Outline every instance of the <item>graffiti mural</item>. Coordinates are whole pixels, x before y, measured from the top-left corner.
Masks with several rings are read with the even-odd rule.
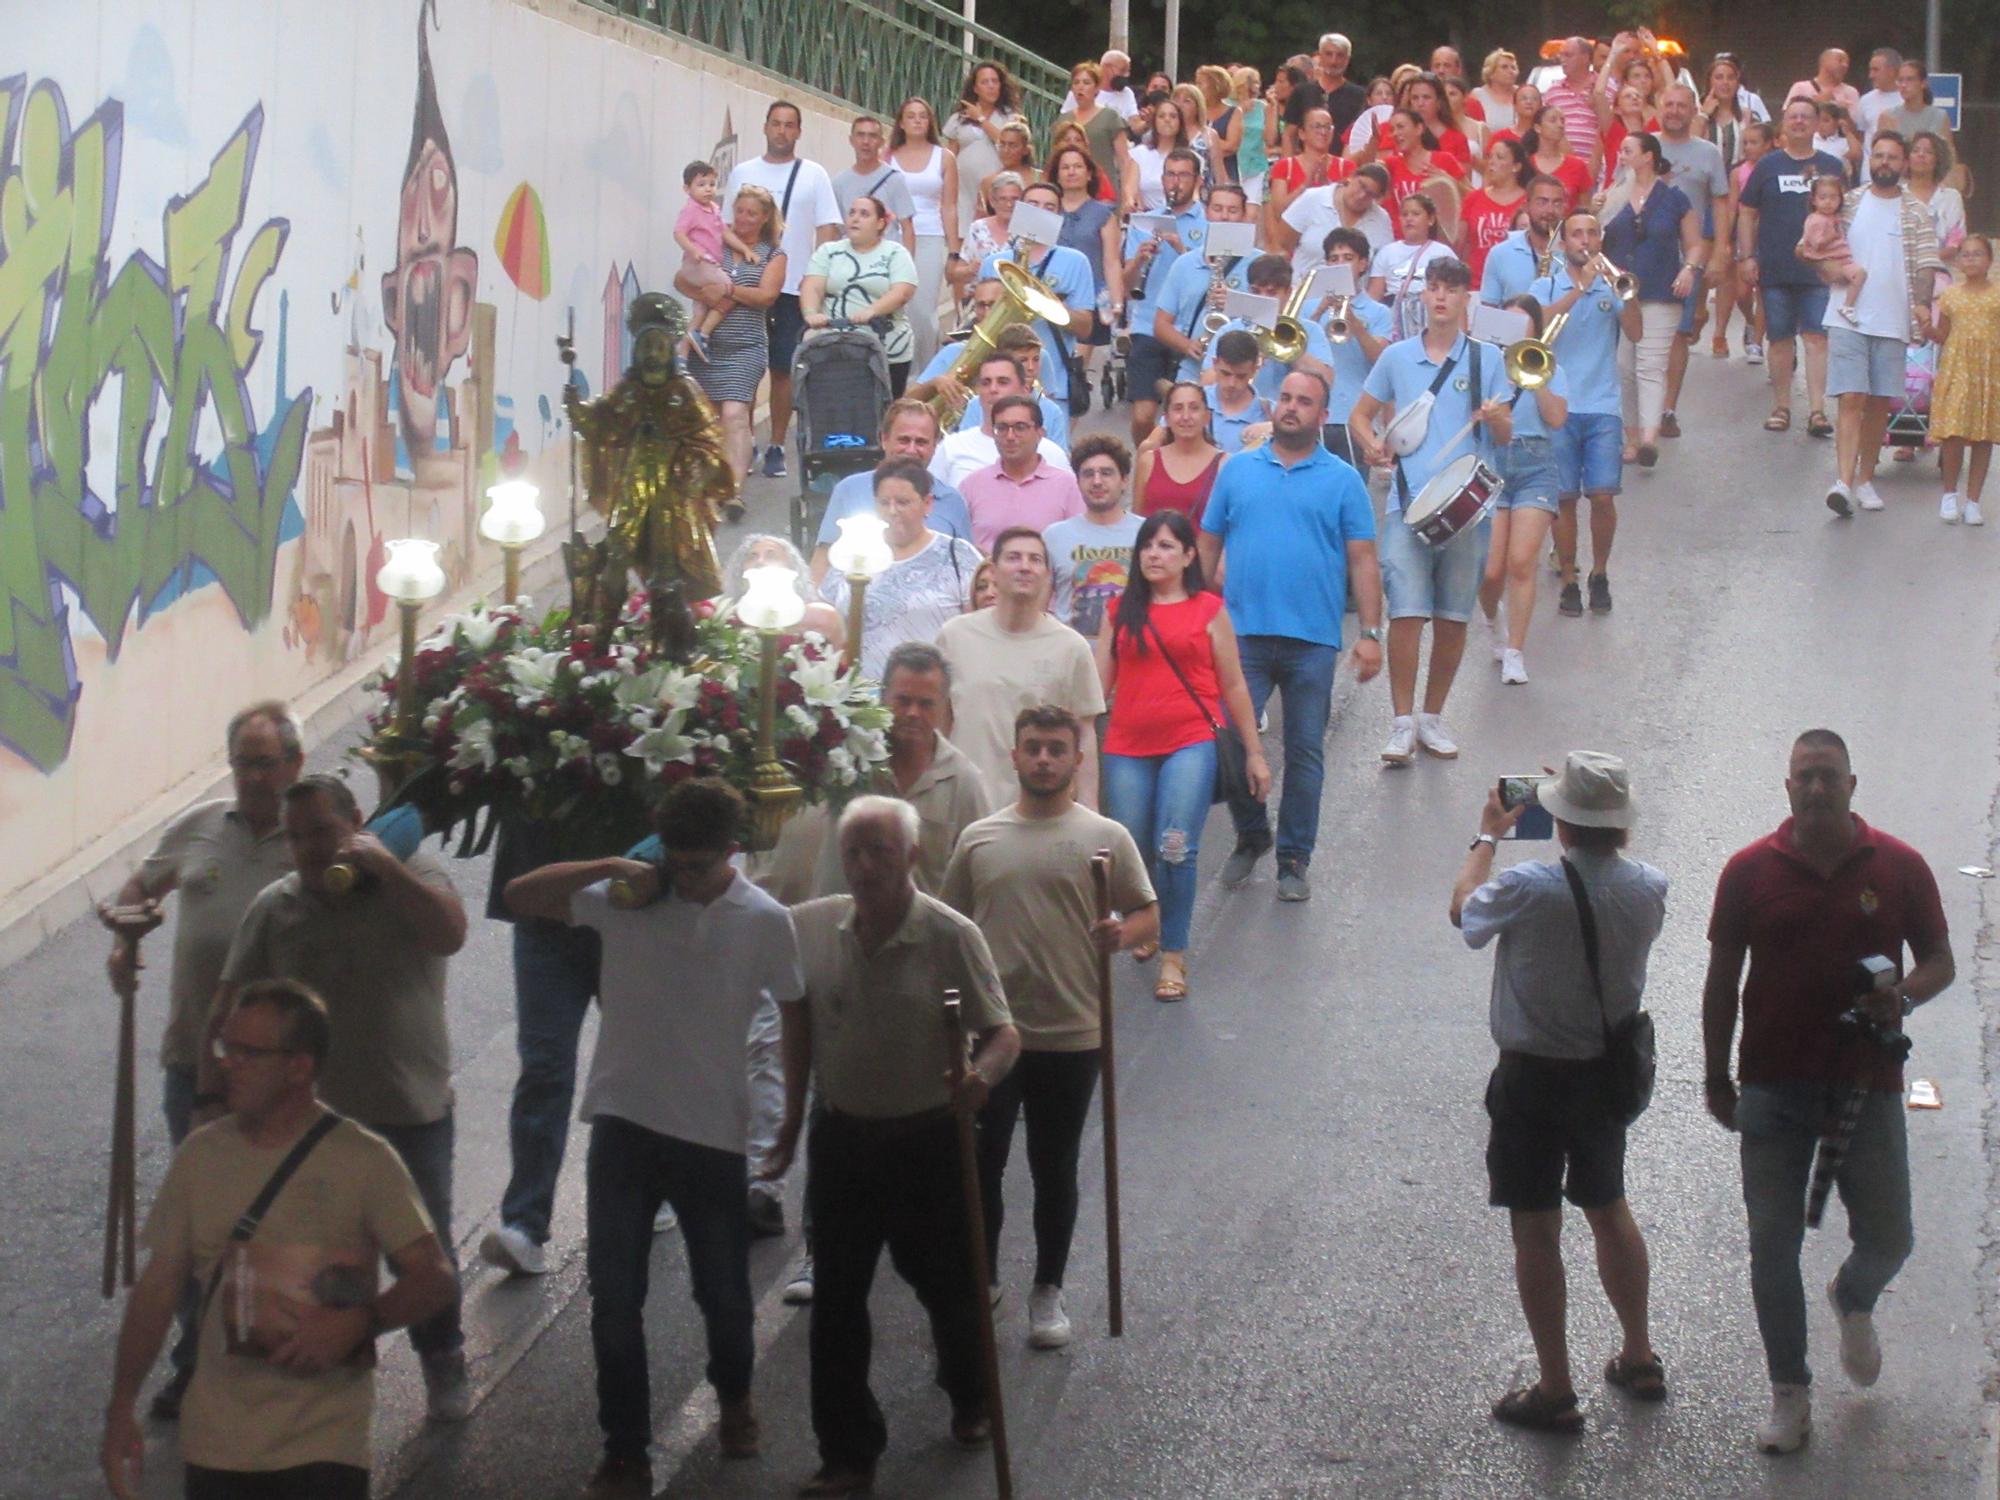
[[[61,87],[21,75],[0,81],[0,447],[0,740],[43,771],[62,763],[69,751],[80,691],[72,635],[72,609],[88,619],[114,660],[128,627],[199,583],[219,583],[247,629],[267,615],[285,511],[300,465],[312,392],[279,396],[260,427],[247,380],[265,341],[257,326],[258,294],[279,266],[290,229],[286,219],[268,219],[238,247],[263,121],[262,105],[252,107],[213,159],[206,179],[169,202],[159,234],[160,258],[138,249],[113,271],[109,251],[124,149],[123,106],[111,99],[74,130]],[[93,417],[115,407],[115,453],[92,453]]]

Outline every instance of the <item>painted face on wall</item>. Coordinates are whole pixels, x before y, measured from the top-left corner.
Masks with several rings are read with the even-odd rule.
[[[404,445],[415,462],[435,449],[438,394],[453,363],[465,353],[470,341],[477,272],[476,252],[456,245],[458,203],[456,175],[449,140],[438,106],[424,25],[429,0],[418,12],[418,88],[411,148],[400,192],[396,265],[383,277],[383,315],[395,341],[399,422]]]

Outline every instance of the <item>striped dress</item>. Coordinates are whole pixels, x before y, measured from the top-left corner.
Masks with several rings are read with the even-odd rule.
[[[709,359],[690,358],[689,370],[711,402],[753,403],[768,363],[765,310],[740,304],[734,306],[708,339]],[[758,284],[775,247],[759,243],[755,261],[744,261],[732,251],[725,251],[724,268],[738,286],[753,287]]]

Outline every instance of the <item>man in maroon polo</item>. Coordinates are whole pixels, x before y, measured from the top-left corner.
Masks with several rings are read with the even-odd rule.
[[[1751,1248],[1752,1293],[1772,1384],[1772,1412],[1756,1431],[1757,1446],[1774,1454],[1796,1451],[1811,1428],[1806,1303],[1799,1263],[1808,1186],[1816,1148],[1835,1098],[1859,1078],[1870,1090],[1837,1181],[1847,1210],[1852,1250],[1827,1290],[1841,1329],[1841,1364],[1855,1386],[1870,1386],[1880,1374],[1881,1353],[1871,1316],[1876,1302],[1913,1245],[1901,1068],[1839,1025],[1840,1014],[1859,1004],[1877,1022],[1891,1028],[1951,984],[1955,972],[1938,887],[1923,857],[1908,845],[1871,827],[1849,810],[1856,783],[1845,742],[1829,729],[1802,733],[1792,748],[1786,785],[1793,816],[1730,860],[1719,881],[1709,931],[1711,954],[1703,1000],[1706,1105],[1719,1124],[1739,1133]],[[1861,993],[1855,976],[1861,960],[1874,956],[1890,959],[1901,977]],[[1729,1053],[1740,1006],[1744,1024],[1736,1080],[1731,1081]]]

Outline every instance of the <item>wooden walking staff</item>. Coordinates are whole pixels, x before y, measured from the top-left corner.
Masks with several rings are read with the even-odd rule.
[[[1110,1337],[1123,1337],[1122,1256],[1118,1165],[1114,1014],[1110,955],[1097,951],[1097,977],[1101,1043],[1101,1075],[1108,1288],[1108,1324]],[[1101,849],[1090,859],[1098,922],[1110,918],[1110,849]]]
[[[111,1161],[103,1255],[101,1290],[105,1299],[116,1295],[121,1273],[123,1285],[130,1287],[136,1279],[136,1117],[135,1100],[136,999],[140,941],[163,922],[163,913],[155,903],[146,902],[131,906],[99,908],[100,921],[114,934],[126,960],[113,984],[120,1001]]]
[[[967,1207],[968,1249],[978,1311],[978,1336],[988,1398],[988,1412],[992,1433],[992,1449],[999,1500],[1012,1500],[1011,1474],[990,1291],[991,1281],[973,1118],[954,1106],[962,1187]],[[968,1069],[968,1051],[959,990],[945,990],[943,1004],[948,1055],[948,1073],[954,1097]]]

